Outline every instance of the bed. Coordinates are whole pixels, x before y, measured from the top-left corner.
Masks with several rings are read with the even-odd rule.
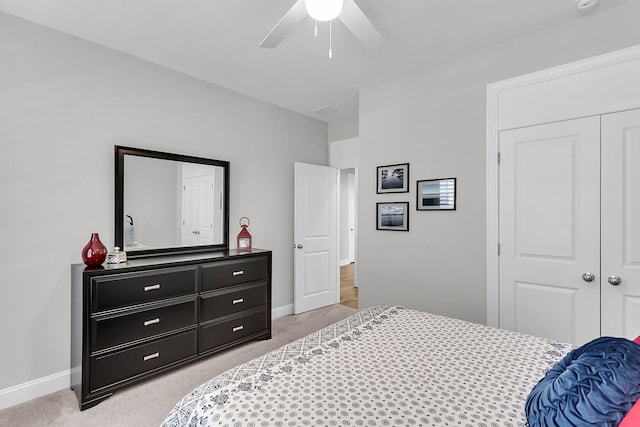
[[[523,407],[530,390],[549,369],[571,349],[570,345],[395,306],[380,305],[362,310],[337,323],[226,372],[201,385],[178,402],[163,422],[163,427],[215,425],[246,426],[291,425],[398,425],[525,426]]]

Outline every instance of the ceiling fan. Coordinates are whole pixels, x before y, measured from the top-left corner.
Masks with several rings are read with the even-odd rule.
[[[384,42],[384,39],[355,2],[354,0],[346,0],[336,2],[341,3],[342,9],[338,7],[336,12],[337,16],[329,17],[319,17],[313,13],[313,1],[309,0],[297,0],[294,5],[290,8],[259,45],[259,47],[268,48],[274,48],[278,46],[286,36],[308,16],[316,16],[316,20],[327,21],[337,17],[353,34],[365,47],[370,49],[378,46]]]

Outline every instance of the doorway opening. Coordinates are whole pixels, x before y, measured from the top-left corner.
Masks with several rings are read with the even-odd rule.
[[[358,289],[356,285],[356,263],[357,252],[356,248],[357,198],[357,173],[356,168],[340,169],[339,180],[339,189],[340,194],[339,201],[339,233],[340,286],[340,304],[353,308],[358,309]]]

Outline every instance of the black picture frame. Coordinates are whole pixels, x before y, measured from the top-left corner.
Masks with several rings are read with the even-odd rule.
[[[457,190],[457,178],[448,178],[421,180],[417,180],[416,195],[416,210],[421,211],[455,211],[457,206],[456,194]]]
[[[409,231],[409,202],[378,202],[376,205],[376,229],[379,230],[404,231]]]
[[[400,193],[409,192],[409,163],[380,166],[377,167],[377,194],[392,193]]]

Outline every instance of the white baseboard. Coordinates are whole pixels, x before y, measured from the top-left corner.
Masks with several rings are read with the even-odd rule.
[[[52,393],[65,389],[70,387],[70,370],[66,370],[61,372],[20,384],[0,390],[0,410]],[[293,314],[293,304],[289,304],[272,309],[272,318],[275,319]]]
[[[288,305],[277,307],[272,309],[272,319],[274,320],[278,318],[293,314],[294,312],[294,305],[292,304],[288,304]]]
[[[339,261],[339,265],[341,266],[350,264],[352,262],[348,259],[342,259],[340,260]]]
[[[0,410],[52,393],[65,389],[70,387],[70,370],[66,370],[61,372],[20,384],[0,390]]]

